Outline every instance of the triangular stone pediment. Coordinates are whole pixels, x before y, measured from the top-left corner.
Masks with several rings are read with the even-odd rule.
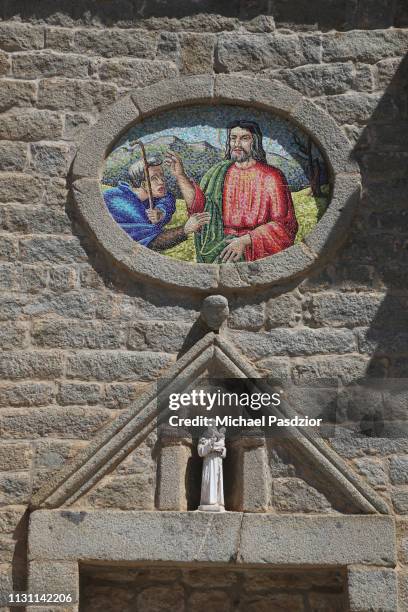
[[[142,444],[157,425],[157,417],[166,409],[165,400],[170,393],[179,393],[210,369],[227,378],[244,378],[259,379],[259,391],[271,392],[271,387],[259,377],[257,370],[220,334],[209,332],[164,373],[164,377],[154,383],[127,409],[102,430],[89,445],[33,495],[31,508],[55,508],[72,506],[98,484]],[[385,502],[321,437],[311,433],[306,429],[290,427],[290,437],[285,443],[286,450],[300,465],[307,464],[320,482],[325,482],[325,488],[334,489],[344,500],[343,506],[352,508],[352,512],[371,514],[376,513],[388,514],[389,510]],[[285,402],[272,410],[278,418],[291,418],[297,415],[292,407]],[[275,483],[275,491],[280,487],[282,498],[289,498],[291,482],[280,479]],[[304,479],[298,479],[304,490],[309,493]],[[295,511],[289,507],[285,511]]]

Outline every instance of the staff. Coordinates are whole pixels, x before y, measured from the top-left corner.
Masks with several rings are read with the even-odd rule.
[[[129,147],[134,148],[137,144],[141,150],[144,167],[145,176],[146,178],[148,195],[149,203],[149,207],[152,211],[153,207],[153,197],[150,178],[148,170],[148,166],[145,148],[143,144],[140,140],[136,140],[129,143]]]

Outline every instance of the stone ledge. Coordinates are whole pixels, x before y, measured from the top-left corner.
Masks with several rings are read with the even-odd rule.
[[[29,533],[29,559],[69,561],[94,560],[135,562],[139,561],[232,563],[261,564],[297,566],[344,566],[352,564],[361,564],[377,566],[395,566],[396,560],[394,524],[390,517],[346,515],[337,516],[273,515],[259,515],[228,512],[219,515],[193,512],[76,511],[61,510],[37,510],[31,514]]]
[[[360,564],[383,566],[394,566],[396,561],[394,521],[390,517],[347,515],[335,516],[309,516],[293,515],[289,516],[251,515],[246,514],[242,526],[241,551],[242,563],[266,563],[280,565],[339,565]]]

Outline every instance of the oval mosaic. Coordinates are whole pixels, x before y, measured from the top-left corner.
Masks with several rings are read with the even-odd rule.
[[[101,182],[104,202],[112,218],[131,239],[148,249],[178,260],[199,263],[223,263],[250,262],[274,255],[303,240],[324,215],[330,199],[329,171],[324,156],[311,137],[289,121],[266,111],[233,105],[201,106],[173,109],[146,118],[129,129],[115,144],[105,161]]]

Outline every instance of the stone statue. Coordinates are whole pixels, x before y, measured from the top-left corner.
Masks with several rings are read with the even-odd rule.
[[[210,424],[200,439],[198,445],[198,455],[203,458],[203,463],[201,493],[200,505],[198,510],[203,511],[220,512],[224,512],[223,470],[222,461],[226,456],[225,437],[225,428],[222,428],[218,431],[214,424]]]

